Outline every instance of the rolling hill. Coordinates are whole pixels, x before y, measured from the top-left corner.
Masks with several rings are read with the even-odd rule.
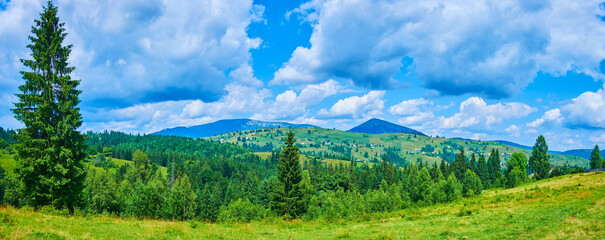
[[[310,157],[315,157],[325,159],[340,159],[348,162],[352,159],[358,162],[377,162],[384,155],[394,163],[398,165],[410,163],[418,163],[420,159],[427,164],[440,163],[442,158],[449,162],[453,160],[461,147],[465,147],[466,157],[470,157],[471,153],[488,155],[492,149],[497,149],[501,154],[501,159],[503,164],[509,159],[513,152],[518,151],[522,152],[529,156],[532,151],[499,143],[493,142],[459,139],[438,138],[415,134],[396,133],[376,134],[358,133],[338,130],[315,128],[305,129],[297,128],[293,129],[301,154]],[[287,133],[285,129],[259,129],[227,133],[208,138],[215,141],[230,143],[248,148],[255,152],[269,152],[280,148]],[[571,166],[588,167],[588,160],[580,157],[557,154],[551,154],[551,163],[556,166],[561,166],[566,163]]]
[[[224,120],[220,120],[212,123],[188,127],[178,127],[166,129],[151,134],[154,135],[164,135],[197,138],[209,137],[225,133],[237,131],[261,129],[266,128],[317,128],[316,126],[305,124],[293,124],[285,122],[270,122],[247,119],[228,119]]]
[[[573,150],[559,151],[548,150],[549,153],[565,155],[575,156],[587,159],[590,159],[592,151],[592,149],[571,149]],[[520,148],[525,149],[532,150],[532,147],[523,145],[508,141],[500,140],[495,140],[492,142],[497,142],[502,144]],[[600,150],[601,156],[605,156],[605,150]]]
[[[426,136],[425,134],[415,130],[383,120],[375,118],[373,118],[347,131],[358,133],[376,134],[393,133],[405,133],[421,135]]]

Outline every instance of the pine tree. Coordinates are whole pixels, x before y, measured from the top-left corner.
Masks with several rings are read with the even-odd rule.
[[[83,185],[85,174],[83,168],[82,161],[85,157],[84,150],[84,137],[77,130],[82,124],[81,116],[77,107],[81,91],[76,89],[80,82],[71,79],[70,74],[75,68],[69,67],[67,61],[71,51],[72,45],[62,45],[67,34],[64,27],[64,23],[60,23],[57,14],[58,9],[49,1],[32,28],[32,35],[28,39],[32,42],[27,46],[31,51],[31,60],[20,60],[31,71],[21,71],[25,83],[18,88],[22,92],[17,94],[18,100],[13,111],[16,119],[24,123],[24,128],[17,132],[16,137],[20,144],[16,147],[18,164],[16,172],[23,186],[23,197],[27,204],[34,207],[39,207],[45,205],[52,205],[57,208],[67,208],[72,214],[75,208],[81,205]]]
[[[486,188],[487,188],[489,183],[489,179],[487,167],[485,157],[485,155],[481,154],[478,159],[477,165],[477,169],[476,173]]]
[[[460,152],[456,157],[452,165],[453,167],[453,171],[457,179],[463,179],[464,177],[464,175],[467,169],[467,164],[465,159],[464,148],[462,148],[461,147]]]
[[[592,152],[591,153],[590,165],[591,169],[598,169],[603,167],[602,158],[601,160],[600,150],[598,145],[595,145],[595,146]]]
[[[538,180],[543,179],[548,177],[550,168],[550,164],[549,161],[550,157],[547,152],[548,150],[548,146],[546,143],[544,136],[540,135],[537,139],[535,144],[533,147],[532,153],[529,160],[529,166],[530,170],[534,171],[535,173],[534,177]]]
[[[500,162],[499,150],[493,149],[492,150],[491,154],[490,152],[490,157],[488,158],[487,167],[489,176],[489,180],[492,185],[497,183],[495,182],[502,176]]]
[[[476,175],[477,169],[477,165],[476,156],[474,152],[471,154],[471,158],[469,162],[469,169],[475,173]]]
[[[284,188],[278,190],[272,199],[272,205],[280,207],[274,207],[278,214],[295,218],[301,216],[304,210],[303,205],[303,195],[300,187],[300,183],[303,177],[301,166],[299,162],[298,146],[294,146],[296,140],[291,129],[290,129],[285,140],[285,146],[280,154],[278,161],[278,171],[277,175],[281,184],[277,185],[278,188]]]
[[[187,175],[185,175],[181,178],[177,179],[176,183],[171,191],[167,201],[168,209],[170,217],[176,219],[183,220],[190,219],[194,217],[198,207],[197,202],[197,196],[191,187],[190,181]]]

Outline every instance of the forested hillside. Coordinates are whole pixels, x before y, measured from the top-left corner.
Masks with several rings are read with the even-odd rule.
[[[264,159],[254,154],[249,150],[233,144],[197,139],[149,135],[131,135],[117,132],[87,133],[87,170],[82,211],[91,214],[108,212],[115,215],[154,218],[185,219],[197,218],[206,221],[249,221],[279,215],[280,182],[277,165],[287,154],[277,152]],[[300,181],[295,184],[302,204],[297,215],[289,215],[309,219],[352,219],[407,208],[411,206],[422,206],[452,201],[480,194],[483,189],[494,187],[515,186],[528,180],[524,164],[527,160],[517,161],[521,170],[511,171],[517,164],[501,169],[499,151],[494,148],[489,157],[459,152],[451,163],[444,161],[429,163],[422,161],[412,164],[394,165],[388,154],[382,156],[376,164],[351,161],[329,164],[318,158],[308,157],[303,161]],[[18,206],[25,204],[19,197],[18,187],[9,179],[6,183],[7,193],[3,201]],[[127,159],[126,164],[105,164],[113,158]],[[556,174],[565,174],[571,170],[566,168]],[[5,159],[3,165],[15,160]],[[166,171],[158,171],[165,165]],[[520,159],[526,158],[522,153]]]
[[[356,133],[337,130],[317,128],[313,129],[292,129],[299,140],[297,144],[302,154],[308,156],[314,156],[318,158],[337,159],[348,161],[353,160],[360,162],[380,162],[381,156],[386,155],[388,159],[399,166],[407,164],[418,164],[421,160],[430,164],[440,163],[443,158],[447,162],[453,162],[460,148],[464,148],[468,154],[484,155],[488,157],[492,149],[497,149],[500,153],[503,167],[514,151],[524,152],[527,156],[531,153],[531,149],[524,149],[493,142],[459,139],[451,139],[440,137],[432,137],[414,134],[403,134],[399,133],[385,134],[370,134]],[[209,138],[212,140],[231,143],[248,148],[256,152],[269,152],[279,150],[288,130],[281,129],[260,129],[247,131],[233,132]],[[555,166],[583,167],[588,168],[588,160],[580,157],[557,154],[549,154],[551,163]]]

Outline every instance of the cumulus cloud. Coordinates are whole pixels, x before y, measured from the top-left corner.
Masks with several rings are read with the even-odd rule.
[[[585,73],[599,79],[604,76],[598,71],[600,62],[605,56],[605,45],[600,43],[605,31],[605,25],[599,17],[605,14],[598,1],[576,1],[562,0],[546,2],[508,0],[495,2],[491,1],[416,1],[357,1],[313,0],[288,13],[311,23],[313,30],[309,47],[298,47],[287,62],[274,74],[273,84],[297,84],[318,82],[330,77],[350,78],[357,86],[373,89],[391,88],[400,86],[393,76],[401,71],[403,58],[408,57],[413,59],[412,71],[416,71],[426,87],[437,91],[442,95],[457,95],[467,93],[480,94],[494,99],[511,96],[530,83],[538,71],[559,75],[572,71]]]
[[[515,137],[520,137],[520,132],[521,128],[514,124],[511,125],[505,129],[506,132]]]
[[[382,99],[386,91],[370,91],[365,95],[361,96],[354,96],[339,100],[329,109],[321,109],[318,114],[319,116],[330,117],[341,117],[364,118],[381,115],[384,107],[384,100]]]
[[[389,108],[389,112],[393,115],[400,116],[404,116],[417,114],[421,112],[420,107],[429,104],[431,104],[431,102],[423,98],[418,98],[420,99],[415,99],[405,100]]]
[[[424,111],[420,108],[428,105],[432,105],[432,102],[423,98],[413,99],[403,101],[389,108],[390,113],[395,116],[405,116],[398,119],[398,122],[403,125],[415,125],[423,123],[434,119],[434,115],[432,111]]]
[[[556,126],[560,124],[563,118],[561,114],[561,112],[559,108],[555,108],[544,113],[542,117],[539,118],[534,121],[527,124],[528,127],[534,128],[538,128],[546,125],[549,126]]]
[[[258,87],[263,84],[254,77],[250,66],[251,58],[249,50],[258,47],[263,40],[247,37],[247,28],[253,22],[263,22],[264,7],[253,4],[251,0],[222,1],[201,0],[184,2],[128,0],[90,1],[62,0],[58,2],[60,20],[65,22],[68,35],[65,43],[74,45],[70,63],[77,68],[73,77],[82,80],[81,87],[83,104],[96,107],[117,106],[123,107],[146,103],[197,99],[207,102],[216,101],[226,94],[225,87],[231,82]],[[0,40],[4,43],[0,48],[0,75],[3,79],[21,79],[17,72],[23,68],[17,59],[27,57],[27,38],[30,28],[45,1],[37,0],[9,1],[4,11],[0,11]],[[17,92],[18,83],[10,82],[0,94]]]
[[[312,84],[305,87],[298,96],[293,90],[288,90],[276,97],[274,102],[265,110],[254,115],[253,118],[266,120],[281,119],[289,119],[293,117],[297,117],[308,114],[309,108],[318,104],[328,97],[336,94],[344,88],[336,81],[332,79],[320,84]]]
[[[517,102],[500,103],[488,105],[482,98],[476,97],[471,97],[460,104],[459,112],[448,118],[441,117],[435,121],[440,129],[455,129],[478,130],[491,130],[493,125],[500,123],[505,119],[516,119],[524,117],[535,111],[535,109],[523,103]]]
[[[570,101],[572,103],[567,104],[560,109],[565,118],[564,123],[567,127],[572,128],[599,129],[605,129],[605,89],[600,89],[596,92],[585,92]]]

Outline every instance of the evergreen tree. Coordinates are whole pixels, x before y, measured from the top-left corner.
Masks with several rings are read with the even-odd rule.
[[[184,176],[176,180],[174,187],[171,191],[167,201],[168,209],[170,217],[174,219],[184,220],[193,218],[197,210],[197,196],[191,187],[191,183],[186,174]]]
[[[477,169],[476,173],[480,179],[481,181],[486,187],[487,189],[487,184],[489,184],[489,179],[486,161],[485,159],[485,155],[481,154],[478,159],[477,164]]]
[[[501,174],[500,157],[499,150],[493,149],[492,150],[491,154],[490,152],[490,157],[488,158],[487,167],[489,178],[489,180],[492,185],[496,184],[497,180],[501,178],[502,172]]]
[[[453,173],[454,173],[457,179],[463,179],[464,177],[464,175],[467,169],[467,164],[465,159],[464,148],[462,148],[461,147],[460,152],[456,157],[452,165],[453,169]]]
[[[49,0],[31,30],[33,35],[28,38],[32,42],[27,46],[31,51],[31,60],[20,60],[31,71],[21,71],[25,83],[19,87],[21,93],[17,94],[18,100],[13,111],[16,119],[24,124],[24,128],[17,131],[16,138],[19,142],[16,159],[18,163],[16,173],[23,185],[23,198],[28,205],[35,207],[46,205],[52,205],[57,208],[68,208],[72,214],[75,207],[81,206],[82,192],[84,186],[85,172],[82,165],[82,161],[85,157],[84,150],[84,137],[77,130],[82,124],[81,116],[77,107],[81,91],[76,89],[80,82],[71,79],[70,75],[75,68],[69,67],[67,61],[71,51],[72,45],[62,45],[67,34],[64,27],[64,23],[60,23],[57,14],[57,8]]]
[[[482,188],[483,188],[480,180],[476,174],[472,171],[470,169],[465,172],[465,174],[463,182],[463,189],[462,193],[464,197],[470,197],[481,194]]]
[[[296,139],[294,138],[294,134],[291,129],[290,129],[285,140],[285,145],[278,160],[278,171],[277,175],[283,189],[283,190],[276,192],[283,197],[277,197],[272,199],[274,206],[282,206],[277,209],[278,214],[295,218],[301,216],[304,210],[303,207],[303,195],[300,187],[300,183],[303,177],[301,166],[299,161],[298,146],[294,146]]]
[[[595,146],[591,153],[590,165],[591,169],[598,169],[603,167],[602,158],[601,160],[600,150],[598,145],[595,145]]]
[[[475,173],[477,172],[477,163],[475,154],[474,151],[471,155],[471,158],[469,164],[469,169]]]
[[[550,157],[547,152],[548,150],[548,146],[545,140],[544,136],[540,135],[537,139],[535,144],[533,147],[532,153],[529,160],[529,168],[535,173],[534,177],[538,180],[546,178],[549,176],[550,165],[549,161]]]

